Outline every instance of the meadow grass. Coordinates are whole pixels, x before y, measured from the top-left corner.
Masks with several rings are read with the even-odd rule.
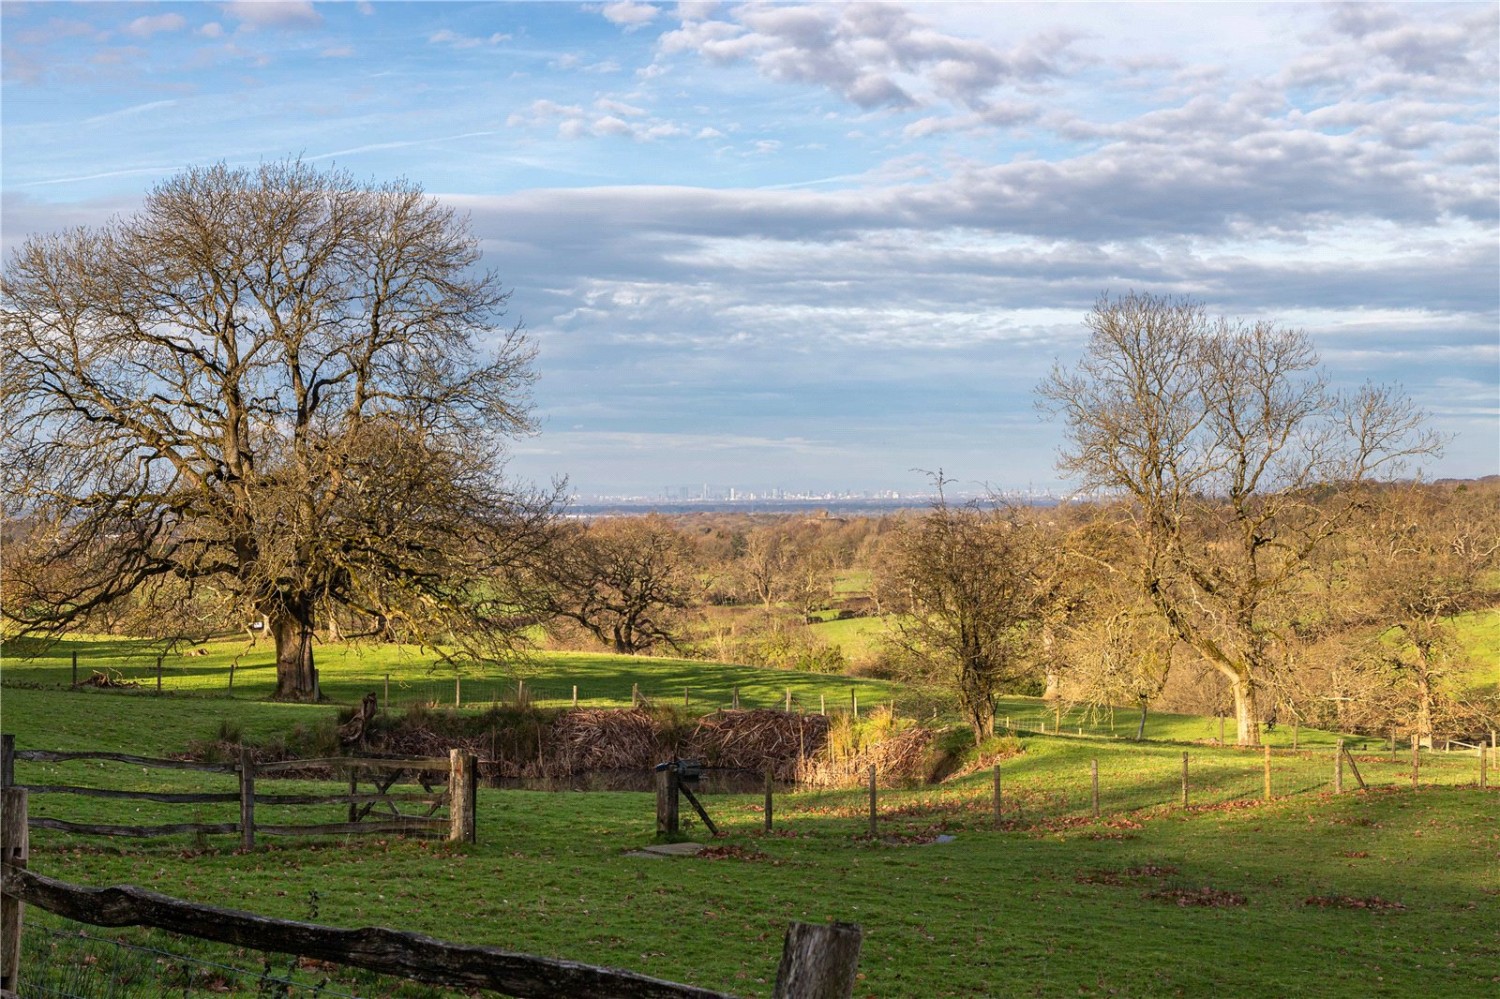
[[[369,691],[384,696],[389,675],[391,705],[453,704],[456,695],[471,706],[515,698],[517,681],[524,681],[529,700],[545,705],[571,704],[575,685],[581,707],[615,707],[631,704],[634,687],[651,700],[696,706],[706,710],[730,706],[737,688],[742,708],[784,706],[786,691],[791,690],[794,709],[816,710],[821,703],[848,704],[852,690],[865,703],[890,700],[902,691],[889,682],[683,659],[592,653],[539,651],[506,664],[456,664],[444,661],[435,651],[417,646],[376,643],[320,643],[315,653],[322,692],[332,703],[355,704]],[[137,685],[137,692],[155,693],[158,649],[145,640],[68,638],[45,645],[8,642],[1,672],[6,685],[71,686],[73,654],[77,654],[80,681],[100,670]],[[204,654],[179,651],[162,655],[163,693],[263,701],[275,688],[274,650],[266,640],[252,647],[243,639],[218,639],[198,647]]]
[[[1152,714],[1144,743],[1133,742],[1135,714],[1061,716],[1034,699],[1007,698],[999,710],[1020,732],[1021,753],[1001,761],[1003,822],[994,824],[992,771],[984,769],[939,785],[881,788],[879,836],[868,836],[868,800],[862,790],[806,790],[777,796],[775,831],[765,832],[760,795],[711,794],[705,803],[724,832],[714,858],[641,859],[629,855],[654,833],[654,798],[640,793],[558,793],[480,789],[477,845],[387,838],[273,839],[244,854],[231,836],[132,841],[33,831],[31,867],[79,884],[137,883],[169,894],[270,915],[346,926],[383,925],[449,939],[608,965],[746,995],[768,995],[788,920],[860,922],[866,933],[857,996],[1253,995],[1478,995],[1494,988],[1500,961],[1500,829],[1496,791],[1479,792],[1474,755],[1423,753],[1422,789],[1410,791],[1410,757],[1369,744],[1356,758],[1371,792],[1332,794],[1334,733],[1301,729],[1296,753],[1285,725],[1272,732],[1274,800],[1263,803],[1261,752],[1216,746],[1215,719]],[[0,724],[23,748],[96,749],[165,756],[233,725],[253,742],[329,717],[335,705],[283,705],[249,698],[269,691],[269,677],[223,690],[226,648],[182,663],[173,694],[154,696],[154,654],[141,664],[137,646],[75,646],[152,681],[138,690],[68,690],[70,647],[29,662],[6,657]],[[775,703],[787,680],[824,678],[682,661],[557,655],[557,677],[592,676],[601,704],[628,704],[631,682],[650,690],[712,684],[712,670],[725,670]],[[158,790],[231,790],[235,778],[83,761],[53,764],[17,763],[23,784],[78,784]],[[99,822],[231,821],[233,805],[175,806],[35,793],[32,813]],[[411,650],[387,650],[346,673],[325,654],[325,686],[351,700],[364,692],[372,663],[417,691],[431,665]],[[128,938],[257,967],[261,958],[140,931]],[[170,994],[256,994],[262,985],[172,980]],[[430,996],[419,986],[358,985],[358,977],[335,975],[345,990]],[[268,821],[332,821],[339,809],[328,808],[266,813]],[[1190,755],[1190,808],[1179,805],[1182,753]],[[1093,818],[1089,770],[1098,760],[1102,818]],[[276,791],[314,788],[312,781],[266,781]],[[33,926],[62,929],[42,915]]]
[[[865,796],[858,791],[806,792],[778,796],[775,831],[765,833],[759,796],[711,795],[706,804],[723,831],[718,859],[639,859],[628,854],[651,840],[655,802],[647,794],[480,790],[477,845],[398,840],[273,841],[249,855],[231,851],[232,842],[117,842],[36,830],[31,867],[85,884],[137,883],[171,894],[286,918],[307,918],[308,892],[316,889],[320,921],[339,926],[388,925],[447,939],[604,964],[747,995],[768,995],[788,920],[860,922],[866,933],[857,996],[1122,994],[1477,995],[1492,985],[1500,948],[1496,871],[1500,834],[1492,820],[1496,795],[1457,785],[1334,796],[1314,786],[1326,758],[1277,760],[1281,798],[1260,804],[1257,755],[1205,748],[1194,753],[1195,805],[1176,806],[1178,751],[1039,736],[1003,766],[1007,821],[993,829],[989,773],[980,773],[937,788],[887,789],[881,793],[880,838],[868,837]],[[1088,800],[1087,760],[1100,758],[1104,817],[1094,821]],[[120,802],[69,802],[86,811],[115,810]],[[1178,904],[1180,897],[1213,899],[1207,906]],[[938,831],[954,837],[947,843],[926,842]]]

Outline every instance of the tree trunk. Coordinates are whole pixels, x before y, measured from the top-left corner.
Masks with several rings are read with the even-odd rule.
[[[994,734],[994,706],[988,691],[975,689],[965,684],[961,684],[960,691],[961,706],[973,731],[976,747],[981,745]]]
[[[1044,625],[1041,631],[1041,638],[1044,666],[1045,689],[1042,696],[1044,701],[1050,702],[1058,699],[1061,695],[1061,672],[1057,669],[1055,656],[1056,638],[1054,630],[1050,625]]]
[[[313,658],[313,616],[311,600],[300,596],[274,608],[268,616],[276,648],[277,687],[274,696],[276,700],[299,701],[317,701],[322,699]]]
[[[1413,737],[1419,745],[1430,749],[1433,745],[1433,716],[1432,705],[1433,699],[1431,678],[1427,668],[1425,650],[1419,650],[1421,659],[1414,672],[1417,697],[1416,713],[1413,722]]]
[[[1142,697],[1140,700],[1140,716],[1135,741],[1142,741],[1144,737],[1144,731],[1147,719],[1149,703],[1148,698]]]
[[[1235,672],[1229,676],[1235,707],[1237,726],[1237,744],[1244,746],[1260,745],[1256,690],[1252,678]]]

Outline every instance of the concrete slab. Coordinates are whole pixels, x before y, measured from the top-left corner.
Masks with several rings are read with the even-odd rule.
[[[704,844],[691,842],[679,842],[677,843],[653,844],[636,851],[626,853],[626,857],[633,857],[653,859],[676,856],[689,856],[697,854],[706,848]]]

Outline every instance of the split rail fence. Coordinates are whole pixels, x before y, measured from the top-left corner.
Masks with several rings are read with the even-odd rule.
[[[254,848],[256,836],[398,835],[475,842],[476,758],[463,749],[452,750],[448,759],[343,757],[258,763],[243,748],[235,765],[149,758],[109,752],[65,752],[41,749],[16,749],[13,735],[0,736],[0,788],[20,787],[32,794],[69,795],[173,805],[239,805],[236,821],[167,823],[151,825],[85,823],[44,816],[30,817],[30,827],[96,835],[142,838],[177,835],[240,834],[242,849]],[[60,784],[16,784],[15,761],[41,762],[106,761],[148,768],[234,776],[238,789],[220,792],[147,791]],[[346,793],[268,793],[257,779],[296,777],[320,769],[342,771],[348,776]],[[347,805],[347,821],[288,824],[257,820],[257,809],[272,806],[322,806]],[[421,791],[394,790],[403,778],[416,782]]]
[[[20,979],[19,954],[25,904],[77,922],[106,927],[145,926],[210,941],[331,962],[451,988],[493,990],[507,995],[551,999],[605,999],[729,999],[724,993],[666,981],[628,971],[474,945],[448,943],[419,934],[379,927],[347,929],[266,917],[253,913],[186,901],[133,886],[84,888],[28,870],[28,790],[9,786],[0,793],[0,923],[0,996],[13,997]],[[819,925],[792,923],[786,935],[774,993],[780,999],[848,999],[855,984],[862,931],[857,925],[838,923]]]

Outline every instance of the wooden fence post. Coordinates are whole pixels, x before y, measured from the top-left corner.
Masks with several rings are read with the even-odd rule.
[[[1182,754],[1181,771],[1181,803],[1183,808],[1187,808],[1189,803],[1189,755],[1185,750]]]
[[[1412,787],[1414,791],[1419,788],[1419,782],[1420,758],[1419,759],[1420,741],[1416,734],[1415,735],[1415,728],[1411,742],[1412,766]]]
[[[239,756],[240,813],[241,848],[246,851],[254,850],[254,784],[255,766],[250,749],[241,746]]]
[[[997,828],[1002,824],[1002,792],[1001,769],[1000,765],[996,764],[993,769],[993,799],[994,821]]]
[[[765,772],[764,789],[764,827],[766,832],[772,831],[773,825],[773,769],[768,766]]]
[[[792,693],[789,687],[785,689],[785,705],[784,710],[789,713],[792,708]]]
[[[1335,783],[1334,790],[1335,794],[1343,794],[1343,782],[1344,766],[1343,762],[1344,752],[1344,740],[1340,739],[1337,743],[1335,753]]]
[[[0,788],[8,788],[14,785],[15,738],[13,734],[0,735]]]
[[[576,684],[572,686],[572,707],[576,709],[578,705],[578,689]]]
[[[1101,813],[1100,806],[1099,784],[1098,763],[1097,759],[1091,759],[1091,765],[1092,805],[1093,815],[1095,819],[1099,818]]]
[[[639,688],[638,683],[633,682],[632,687],[632,707],[638,706],[640,698]]]
[[[448,838],[450,842],[475,842],[474,816],[475,812],[474,768],[472,764],[473,757],[467,750],[456,748],[450,750],[449,794],[450,832]]]
[[[819,715],[826,715],[826,705],[825,694],[821,693],[819,694],[820,702]]]
[[[740,710],[740,697],[739,688],[736,686],[732,688],[732,710]]]
[[[1479,760],[1479,788],[1484,791],[1487,787],[1487,751],[1485,746],[1481,743],[1477,749],[1477,753]]]
[[[162,692],[163,676],[163,656],[159,655],[156,658],[156,692],[159,696]]]
[[[1299,749],[1299,719],[1294,716],[1292,724],[1293,728],[1293,738],[1292,749],[1295,751]]]
[[[7,786],[0,793],[0,840],[0,863],[16,868],[26,869],[29,853],[27,802],[26,789]],[[0,975],[0,989],[8,995],[17,992],[24,906],[18,899],[3,895],[0,899]]]
[[[1264,800],[1269,803],[1272,799],[1272,772],[1271,747],[1268,745],[1264,747]]]
[[[358,783],[359,767],[352,763],[348,769],[348,786],[350,798],[347,814],[347,822],[352,823],[359,821],[359,805],[352,799],[358,794]]]
[[[869,769],[869,832],[873,839],[877,834],[878,811],[877,786],[877,768],[873,763]]]
[[[455,698],[454,702],[455,708],[461,707],[461,678],[455,677]]]
[[[849,999],[856,983],[858,962],[863,930],[857,925],[837,922],[825,925],[813,925],[794,922],[789,925],[773,992],[773,999]]]
[[[384,710],[388,711],[390,707],[390,674],[386,672],[384,680],[384,697],[382,706]]]
[[[656,771],[657,805],[657,836],[677,836],[680,830],[679,815],[679,775],[675,766],[670,765]]]
[[[72,685],[75,689],[78,684],[78,655],[75,650],[71,655]]]
[[[853,717],[857,720],[859,716],[859,712],[857,694],[857,690],[851,687],[851,701]]]

